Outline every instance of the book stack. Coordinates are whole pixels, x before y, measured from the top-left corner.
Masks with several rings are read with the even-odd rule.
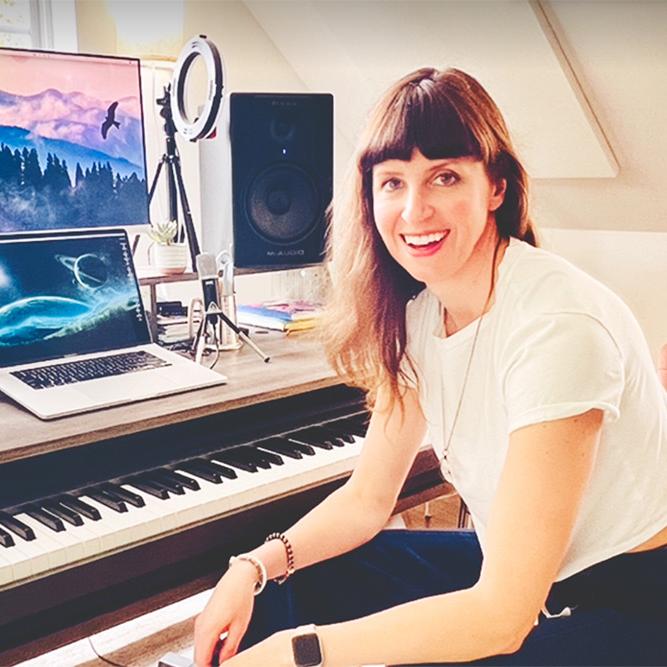
[[[258,304],[242,304],[237,306],[237,318],[240,325],[258,328],[282,331],[286,333],[311,329],[316,326],[321,316],[322,310],[322,304],[301,300],[296,301],[271,301]]]

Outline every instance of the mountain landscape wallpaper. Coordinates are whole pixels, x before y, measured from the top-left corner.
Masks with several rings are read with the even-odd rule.
[[[0,49],[0,232],[47,229],[125,226],[148,223],[148,203],[138,60],[134,60],[66,54]]]

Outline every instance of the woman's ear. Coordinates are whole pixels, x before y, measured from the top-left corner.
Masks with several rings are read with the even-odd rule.
[[[501,206],[504,201],[507,187],[507,183],[506,179],[499,179],[499,180],[491,182],[492,188],[489,200],[489,211],[492,212],[497,210]]]

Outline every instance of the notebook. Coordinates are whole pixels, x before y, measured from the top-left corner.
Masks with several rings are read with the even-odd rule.
[[[0,235],[0,390],[43,420],[225,383],[225,376],[152,343],[126,232],[114,229],[61,232],[43,232]]]

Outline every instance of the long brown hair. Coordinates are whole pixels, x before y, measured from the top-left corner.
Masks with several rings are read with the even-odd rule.
[[[406,303],[424,288],[424,284],[411,276],[391,257],[377,231],[373,216],[372,173],[373,166],[389,159],[409,160],[415,148],[429,159],[473,157],[482,161],[490,178],[495,182],[506,179],[506,191],[503,203],[494,214],[501,238],[517,237],[533,245],[538,244],[535,230],[528,213],[528,177],[515,152],[504,120],[494,101],[473,77],[457,69],[441,71],[424,67],[404,77],[389,89],[376,105],[362,134],[339,197],[334,201],[332,226],[328,241],[328,256],[331,260],[332,288],[322,331],[329,362],[347,383],[367,389],[371,403],[379,386],[388,384],[391,402],[402,398],[401,385],[405,384],[411,363],[405,366],[406,330],[405,319]]]

